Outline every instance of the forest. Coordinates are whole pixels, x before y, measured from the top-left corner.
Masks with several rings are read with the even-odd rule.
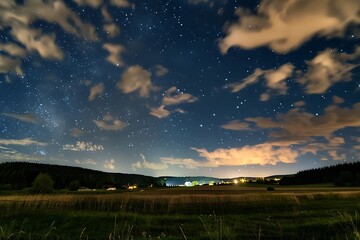
[[[345,163],[319,168],[306,170],[298,172],[294,175],[283,176],[279,184],[284,185],[299,185],[308,184],[329,183],[333,183],[338,186],[360,186],[360,162],[352,162],[350,163]]]
[[[77,167],[25,162],[6,162],[0,164],[0,189],[18,190],[31,187],[36,177],[41,173],[49,174],[54,182],[54,189],[67,189],[72,182],[77,181],[81,187],[92,189],[96,189],[112,187],[120,188],[131,185],[135,185],[140,187],[153,186],[165,186],[164,178],[170,181],[165,185],[169,185],[172,179],[179,179],[174,177],[154,177],[135,174],[115,173],[111,173],[81,168]],[[360,186],[360,162],[354,162],[352,163],[346,163],[320,168],[301,171],[293,175],[284,175],[280,181],[280,185],[299,185],[325,183],[332,183],[338,186]],[[271,184],[271,181],[264,181],[265,178],[259,178],[263,181],[253,181],[259,183]]]
[[[35,178],[41,173],[45,173],[51,176],[51,177],[54,182],[54,189],[63,189],[68,188],[69,184],[74,181],[78,181],[82,187],[91,188],[91,189],[100,188],[115,187],[120,188],[125,185],[149,186],[154,184],[155,177],[134,174],[114,173],[110,173],[76,167],[56,165],[22,162],[6,162],[4,163],[0,163],[0,189],[23,189],[31,186]]]

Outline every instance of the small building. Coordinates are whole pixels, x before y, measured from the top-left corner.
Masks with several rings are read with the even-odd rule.
[[[192,187],[193,185],[193,183],[189,181],[186,181],[184,185],[187,187]]]

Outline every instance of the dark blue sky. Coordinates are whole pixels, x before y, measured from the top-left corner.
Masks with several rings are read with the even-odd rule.
[[[0,7],[0,161],[25,161],[77,166],[106,171],[137,173],[152,175],[205,175],[217,177],[254,176],[293,173],[305,169],[359,160],[360,142],[360,15],[360,2],[356,0],[297,0],[293,1],[273,0],[256,1],[250,0],[174,0],[170,1],[84,0],[53,1],[33,0],[2,0]]]

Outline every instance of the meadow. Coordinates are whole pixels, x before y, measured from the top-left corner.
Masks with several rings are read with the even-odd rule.
[[[130,191],[122,190],[114,191],[74,192],[60,191],[52,194],[42,195],[32,195],[19,192],[0,192],[0,239],[360,239],[360,188],[337,188],[325,185],[321,185],[290,187],[276,187],[276,191],[266,191],[266,186],[244,184],[229,186],[203,186],[187,188],[147,188]]]

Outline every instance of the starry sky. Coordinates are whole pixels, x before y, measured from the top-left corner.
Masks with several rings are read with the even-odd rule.
[[[360,1],[355,0],[99,0],[0,0],[0,162],[24,161],[76,166],[110,172],[136,173],[154,176],[168,175],[185,176],[203,175],[216,177],[261,176],[296,173],[297,171],[359,160],[360,144]]]

